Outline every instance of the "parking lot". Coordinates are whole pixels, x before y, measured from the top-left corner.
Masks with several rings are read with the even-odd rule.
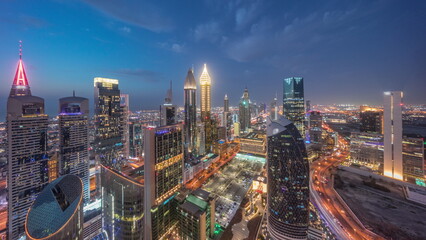
[[[217,195],[216,204],[216,222],[225,228],[226,228],[238,209],[243,199],[251,185],[253,178],[261,172],[264,164],[264,159],[248,156],[238,154],[235,158],[228,163],[224,168],[213,176],[202,188],[207,191]]]

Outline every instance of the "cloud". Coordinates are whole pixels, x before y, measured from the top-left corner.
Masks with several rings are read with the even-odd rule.
[[[0,22],[4,22],[4,23],[21,25],[25,27],[32,28],[41,28],[45,27],[49,25],[48,22],[43,19],[37,17],[26,15],[20,15],[17,17],[0,17]]]
[[[114,74],[125,76],[126,76],[147,82],[156,82],[161,81],[161,77],[159,73],[150,70],[140,69],[139,68],[135,69],[123,68],[124,69],[119,69],[111,71],[110,72]]]
[[[210,22],[202,24],[197,25],[194,31],[193,32],[194,37],[196,41],[205,40],[212,42],[216,42],[218,40],[222,37],[222,32],[220,28],[219,23],[215,21],[210,21]]]
[[[161,32],[168,31],[172,29],[172,22],[160,9],[149,2],[145,0],[129,0],[125,2],[118,0],[82,0],[93,7],[97,10],[117,20],[140,27],[141,27],[154,32]]]
[[[243,29],[244,28],[258,16],[261,11],[259,1],[258,3],[257,1],[252,3],[247,6],[242,7],[237,10],[236,11],[235,15],[236,29],[238,31]]]
[[[185,52],[185,46],[184,44],[174,43],[165,42],[162,42],[158,43],[158,45],[160,48],[175,52],[176,53],[181,53]]]
[[[131,28],[125,26],[118,29],[120,30],[120,31],[124,33],[128,33],[127,34],[131,33]]]

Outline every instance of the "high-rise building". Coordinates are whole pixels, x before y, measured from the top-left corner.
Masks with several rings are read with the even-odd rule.
[[[304,124],[305,114],[304,95],[304,91],[303,78],[299,77],[292,77],[284,79],[283,84],[283,115],[295,125],[301,134],[304,137]]]
[[[383,124],[382,125],[383,119],[383,112],[376,109],[367,109],[369,110],[361,111],[360,114],[360,132],[376,133],[383,134],[382,128]]]
[[[214,238],[215,222],[215,199],[210,193],[205,191],[201,189],[198,189],[189,194],[180,193],[176,198],[178,205],[178,211],[179,233],[180,239],[187,240],[199,240],[212,239]]]
[[[322,132],[322,117],[320,112],[318,111],[310,111],[309,114],[309,120],[308,125],[310,141],[312,143],[317,144],[321,142]]]
[[[199,122],[197,123],[196,136],[196,144],[197,154],[201,156],[205,154],[206,153],[205,146],[205,138],[206,140],[205,131],[205,123],[201,122]]]
[[[206,64],[204,64],[204,67],[202,73],[200,77],[200,85],[201,89],[200,94],[201,102],[200,100],[201,108],[201,121],[206,122],[210,120],[211,114],[211,79],[207,70]]]
[[[251,101],[250,103],[249,93],[247,88],[245,88],[244,92],[241,98],[239,106],[239,114],[240,128],[240,132],[247,132],[251,125],[251,112],[250,107]]]
[[[307,235],[309,223],[309,164],[303,138],[293,123],[281,116],[277,121],[272,121],[269,117],[267,123],[267,179],[268,183],[267,196],[267,228],[271,238],[275,240],[288,239],[307,239]]]
[[[96,155],[97,161],[103,165],[119,170],[122,164],[122,159],[123,143],[121,125],[122,120],[121,116],[120,99],[120,91],[118,87],[118,80],[116,79],[101,78],[97,77],[94,81],[95,99],[94,97],[95,109],[95,139],[94,148]]]
[[[274,98],[270,105],[270,118],[273,120],[277,120],[278,118],[278,110],[277,97],[274,97]]]
[[[143,143],[143,128],[140,122],[136,121],[130,121],[129,124],[129,145],[130,149],[129,153],[130,157],[135,158],[137,158],[142,157]]]
[[[204,64],[204,68],[200,77],[200,97],[201,121],[205,123],[205,150],[210,153],[214,139],[212,135],[215,128],[211,120],[211,79],[207,69],[206,64]]]
[[[83,192],[85,203],[89,200],[90,196],[89,181],[89,154],[88,150],[89,146],[88,139],[89,103],[87,98],[77,97],[74,95],[71,97],[61,98],[59,101],[59,115],[58,119],[59,129],[59,171],[60,175],[72,174],[80,177],[83,183]]]
[[[240,123],[238,122],[234,122],[233,126],[234,130],[234,135],[235,137],[239,137],[240,135]]]
[[[196,129],[197,125],[196,108],[196,83],[192,69],[189,69],[185,80],[184,89],[184,128],[185,153],[186,155],[194,151],[196,140]]]
[[[48,166],[47,137],[48,121],[48,117],[45,113],[44,101],[41,97],[32,96],[22,60],[21,53],[18,66],[7,103],[7,146],[8,168],[7,182],[8,190],[8,206],[7,239],[14,240],[25,236],[24,224],[27,212],[33,202],[41,191],[49,183]]]
[[[312,101],[308,100],[306,102],[306,108],[305,112],[310,112],[312,110],[311,107],[311,102]]]
[[[129,156],[130,147],[129,142],[129,118],[130,113],[129,96],[128,94],[120,94],[120,110],[121,112],[120,129],[122,137],[123,150],[122,152],[123,156],[127,159]]]
[[[172,104],[172,82],[170,82],[170,87],[168,90],[166,95],[164,104],[160,106],[160,110],[161,126],[170,125],[175,124],[176,120],[176,106]]]
[[[145,129],[144,139],[145,159],[144,163],[145,165],[144,174],[145,190],[144,194],[145,198],[144,205],[145,231],[144,239],[160,239],[164,237],[177,227],[176,206],[172,200],[182,186],[183,180],[183,131],[181,123],[176,125],[165,126],[154,128],[149,128]]]
[[[402,148],[402,104],[403,93],[400,91],[394,91],[390,92],[385,92],[384,95],[384,175],[390,177],[402,180],[403,178],[403,171]]]
[[[29,210],[26,219],[25,228],[26,238],[33,240],[52,240],[75,239],[83,239],[83,184],[80,178],[75,175],[64,175],[54,181],[45,187],[41,193],[39,194]]]
[[[224,101],[224,112],[229,112],[229,100],[227,94],[225,94]]]

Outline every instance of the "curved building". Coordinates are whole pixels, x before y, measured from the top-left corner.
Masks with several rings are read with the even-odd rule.
[[[80,178],[75,175],[66,175],[59,178],[47,185],[39,195],[30,208],[27,215],[25,223],[25,231],[27,238],[33,240],[38,239],[49,240],[72,239],[83,239],[83,184]]]
[[[268,184],[267,211],[268,231],[272,239],[307,239],[307,235],[309,220],[309,166],[306,149],[301,135],[293,123],[280,115],[277,121],[268,118],[267,127],[267,174]]]

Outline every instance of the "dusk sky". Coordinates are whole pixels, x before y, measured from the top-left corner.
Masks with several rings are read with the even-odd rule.
[[[163,102],[169,81],[173,81],[174,104],[183,105],[183,84],[188,68],[194,66],[197,82],[203,66],[206,62],[212,79],[213,106],[223,106],[223,95],[228,94],[231,105],[236,105],[246,85],[249,89],[251,100],[270,103],[276,92],[282,99],[282,80],[287,77],[298,76],[305,77],[305,99],[310,99],[313,104],[343,103],[366,104],[382,104],[384,90],[403,90],[406,103],[426,104],[426,0],[396,1],[389,0],[377,1],[294,1],[210,0],[188,1],[101,0],[7,1],[0,2],[0,105],[0,116],[4,116],[6,101],[18,62],[18,41],[23,40],[23,59],[33,95],[45,98],[48,115],[56,114],[58,99],[72,94],[72,89],[80,96],[87,97],[93,106],[93,77],[119,78],[121,92],[130,94],[131,109],[157,109]]]

